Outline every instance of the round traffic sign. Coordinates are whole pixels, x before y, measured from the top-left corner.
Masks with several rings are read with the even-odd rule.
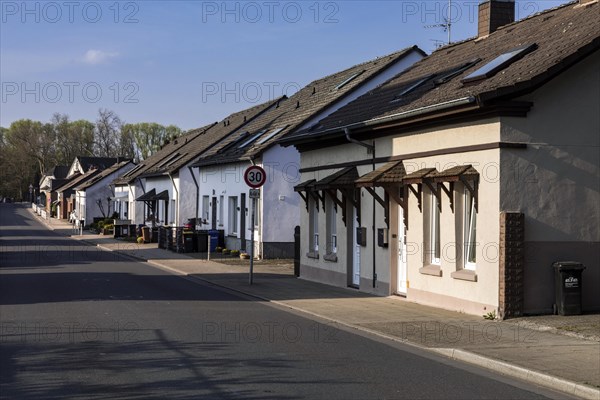
[[[266,181],[266,175],[265,171],[262,167],[258,166],[251,166],[247,168],[244,174],[244,179],[247,185],[253,188],[258,188],[264,185]]]

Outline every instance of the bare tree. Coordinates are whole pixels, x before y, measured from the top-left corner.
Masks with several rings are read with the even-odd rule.
[[[75,157],[85,155],[93,155],[94,133],[95,125],[86,120],[70,121],[68,116],[64,114],[55,113],[50,121],[54,127],[55,135],[55,144],[56,148],[55,155],[56,161],[60,164],[69,164]]]
[[[100,109],[98,117],[96,121],[94,135],[95,155],[103,157],[114,157],[119,156],[118,152],[120,148],[120,135],[122,124],[121,120],[115,112],[107,109]]]

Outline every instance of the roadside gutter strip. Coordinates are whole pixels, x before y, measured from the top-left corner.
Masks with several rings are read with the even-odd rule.
[[[214,282],[207,278],[191,275],[165,265],[158,260],[147,259],[126,253],[119,249],[112,249],[99,244],[95,244],[84,239],[72,239],[95,246],[105,251],[115,252],[124,257],[144,262],[192,281],[200,281],[254,298],[319,318],[349,328],[364,332],[389,340],[405,344],[418,349],[435,353],[451,359],[482,367],[500,374],[514,378],[585,399],[596,400],[600,399],[600,390],[589,386],[532,370],[476,354],[465,350],[453,348],[434,348],[428,347],[358,325],[353,324],[315,313],[302,308],[293,306],[287,303],[270,299]],[[49,227],[54,230],[46,221],[42,220]]]

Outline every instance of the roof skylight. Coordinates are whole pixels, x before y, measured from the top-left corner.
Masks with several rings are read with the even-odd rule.
[[[242,143],[238,148],[240,149],[244,148],[253,142],[266,132],[266,130],[263,130],[253,135],[247,140]]]
[[[256,143],[258,144],[262,144],[264,143],[279,133],[287,127],[286,125],[286,127],[278,128],[271,132],[269,134],[262,138]]]
[[[429,75],[420,79],[419,79],[412,84],[409,85],[398,94],[397,94],[391,102],[392,103],[402,100],[402,97],[418,88],[424,84],[432,78],[432,75]]]
[[[434,82],[437,86],[438,85],[445,83],[451,80],[455,77],[461,74],[466,70],[472,67],[476,64],[482,60],[478,58],[470,61],[439,75]]]
[[[354,74],[336,86],[335,89],[338,90],[342,88],[349,83],[365,72],[365,69]]]
[[[534,43],[511,50],[497,57],[491,61],[461,80],[464,83],[468,83],[492,77],[499,72],[531,52],[537,49],[538,45]]]
[[[165,160],[160,164],[159,163],[158,168],[162,168],[163,167],[168,163],[172,161],[179,156],[180,156],[180,153],[176,153],[174,154],[173,154]]]
[[[123,177],[129,176],[133,174],[137,171],[144,166],[144,164],[140,164],[138,165],[123,175]]]

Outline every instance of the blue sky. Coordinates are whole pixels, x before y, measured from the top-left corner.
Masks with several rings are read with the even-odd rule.
[[[1,1],[0,48],[0,125],[6,127],[20,118],[48,121],[54,112],[66,113],[73,119],[95,120],[99,107],[114,110],[126,122],[154,122],[177,125],[186,130],[218,121],[228,114],[284,94],[291,94],[311,81],[351,66],[416,44],[428,53],[435,49],[436,41],[447,41],[447,35],[441,27],[425,27],[444,23],[448,12],[448,1],[135,1]],[[475,37],[477,0],[452,0],[452,41]],[[567,2],[558,0],[527,1],[516,0],[517,19]]]

